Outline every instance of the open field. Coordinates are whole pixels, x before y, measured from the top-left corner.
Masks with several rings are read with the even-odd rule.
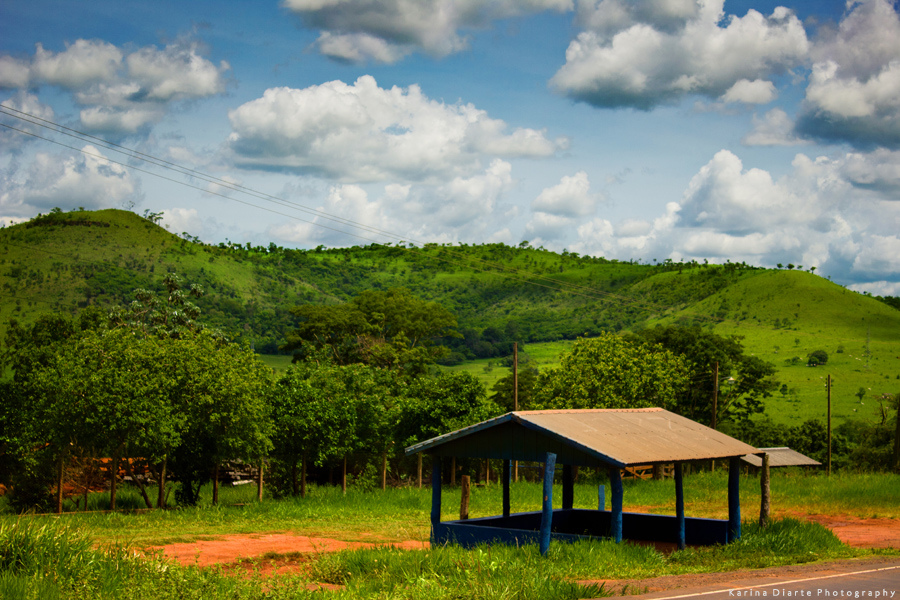
[[[210,506],[211,490],[204,487],[199,507],[164,511],[106,514],[97,512],[64,514],[63,521],[88,531],[92,538],[103,544],[157,545],[224,534],[291,531],[298,534],[352,541],[395,542],[410,540],[426,541],[429,535],[430,489],[412,487],[390,488],[386,491],[362,492],[351,489],[343,496],[337,487],[311,485],[308,497],[255,502],[256,486],[222,487],[220,506]],[[806,475],[794,472],[774,472],[772,478],[772,514],[778,516],[805,514],[842,514],[865,518],[880,517],[900,519],[900,476],[885,474]],[[687,516],[726,518],[726,471],[693,473],[685,478],[685,501]],[[674,486],[671,481],[625,480],[624,509],[674,515]],[[502,487],[495,483],[482,487],[472,487],[470,513],[471,518],[498,514],[502,499]],[[511,485],[512,512],[540,509],[541,486],[522,481]],[[740,483],[744,519],[752,520],[759,513],[758,479],[745,475]],[[581,482],[575,486],[575,507],[596,507],[597,488],[595,483]],[[458,488],[444,488],[442,520],[454,519],[458,513]],[[136,491],[126,488],[120,491],[119,503],[129,507],[128,495],[134,496],[131,506],[143,506]],[[51,515],[23,517],[39,521],[57,521],[59,517]],[[95,507],[101,507],[104,494],[97,494]],[[561,502],[561,487],[554,492],[554,501]],[[8,522],[18,517],[0,515],[0,522]]]
[[[607,596],[612,592],[598,583],[585,585],[577,582],[758,568],[873,555],[873,551],[849,548],[822,526],[790,518],[778,520],[766,531],[753,524],[758,503],[757,479],[744,476],[741,495],[744,508],[744,536],[740,542],[720,547],[688,549],[665,555],[648,546],[594,542],[553,545],[545,558],[533,547],[485,546],[471,550],[449,547],[404,551],[386,546],[327,553],[268,552],[210,568],[180,566],[156,554],[134,553],[140,549],[244,535],[248,541],[300,536],[380,543],[427,540],[430,489],[406,488],[364,493],[351,490],[344,496],[335,488],[312,487],[308,498],[254,502],[252,486],[222,490],[223,505],[134,514],[67,514],[61,518],[53,516],[0,517],[0,598],[74,598],[79,597],[153,598],[460,598],[578,598]],[[795,473],[776,473],[773,477],[773,509],[776,516],[816,513],[899,519],[900,477],[852,475],[841,477],[808,476]],[[684,480],[688,515],[720,517],[726,513],[724,472],[691,474]],[[672,513],[674,502],[672,481],[628,481],[625,490],[625,509]],[[500,485],[473,488],[471,511],[473,517],[497,513],[501,502]],[[521,482],[512,487],[513,510],[531,510],[540,505],[540,485]],[[595,506],[596,485],[586,482],[576,485],[576,506]],[[443,519],[455,518],[457,490],[445,490]]]

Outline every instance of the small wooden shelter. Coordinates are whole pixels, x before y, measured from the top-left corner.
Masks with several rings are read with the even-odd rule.
[[[571,540],[596,537],[677,543],[679,547],[725,543],[740,537],[739,469],[741,457],[748,454],[759,454],[759,450],[719,432],[661,408],[607,409],[526,411],[512,412],[414,445],[406,449],[407,455],[423,452],[433,456],[431,522],[433,543],[453,543],[468,545],[492,541],[520,544],[538,542],[542,553],[549,547],[550,539]],[[498,459],[503,461],[503,504],[501,516],[446,522],[441,522],[441,474],[444,457]],[[684,512],[682,464],[712,459],[729,460],[728,520],[687,518]],[[637,465],[662,465],[671,463],[675,465],[676,516],[624,513],[621,469]],[[544,490],[542,511],[510,514],[510,494],[511,462],[515,461],[544,462]],[[575,466],[607,470],[611,491],[611,510],[577,509],[573,507]],[[552,483],[557,462],[563,465],[562,509],[552,509]]]

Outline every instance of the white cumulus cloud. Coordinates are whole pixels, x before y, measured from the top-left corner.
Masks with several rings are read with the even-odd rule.
[[[0,87],[25,89],[43,86],[55,86],[69,92],[80,107],[81,126],[89,130],[123,135],[134,134],[163,118],[171,104],[219,94],[225,91],[225,74],[231,68],[224,61],[217,66],[201,55],[199,44],[185,38],[161,48],[150,46],[128,52],[105,41],[80,39],[58,52],[51,52],[38,43],[33,57],[29,60],[0,55]]]
[[[531,209],[536,212],[541,212],[566,217],[583,217],[593,214],[600,198],[597,194],[591,193],[588,175],[582,170],[571,176],[564,176],[557,185],[544,189],[532,203]]]
[[[417,86],[380,88],[372,76],[362,76],[352,85],[335,81],[303,89],[277,88],[267,89],[262,97],[244,104],[228,114],[233,130],[228,143],[236,162],[243,167],[309,172],[350,182],[393,180],[418,181],[470,176],[482,168],[482,160],[486,155],[548,157],[566,144],[563,140],[551,141],[540,131],[522,128],[507,132],[507,125],[470,104],[446,104],[427,98]]]
[[[96,209],[116,207],[129,200],[134,201],[140,198],[139,182],[122,166],[112,163],[95,146],[85,145],[81,153],[56,155],[38,152],[24,172],[6,175],[0,185],[0,215],[28,216],[57,207],[65,210],[75,208]]]
[[[566,11],[573,8],[572,0],[285,0],[281,3],[291,12],[299,16],[306,25],[322,32],[316,44],[322,54],[344,61],[361,62],[372,60],[384,63],[393,63],[414,51],[422,51],[433,56],[444,56],[468,48],[467,30],[487,28],[495,20],[536,13],[547,10]]]
[[[775,107],[762,116],[754,115],[752,120],[753,128],[741,141],[748,146],[786,146],[804,144],[810,142],[797,136],[793,121],[785,111]]]
[[[24,91],[20,91],[12,97],[3,102],[3,106],[12,110],[12,114],[25,113],[39,119],[52,121],[55,113],[51,107],[40,102],[35,95]],[[35,138],[3,127],[0,131],[0,144],[8,151],[17,151]],[[4,114],[3,119],[18,129],[33,134],[40,134],[41,128],[26,121],[17,120],[13,123],[13,119],[9,119]]]
[[[750,104],[766,104],[776,99],[777,93],[774,85],[771,81],[759,80],[750,81],[746,79],[741,79],[734,84],[721,98],[722,101],[727,103],[740,102]]]
[[[768,17],[751,8],[744,17],[724,14],[724,0],[709,0],[692,6],[685,2],[666,2],[654,7],[649,3],[602,2],[582,10],[582,22],[589,28],[571,42],[566,52],[566,62],[552,78],[551,84],[564,95],[600,107],[631,107],[645,110],[693,94],[716,98],[729,93],[741,102],[769,100],[775,95],[768,78],[803,63],[809,53],[809,43],[803,26],[794,14],[779,6]]]
[[[798,129],[802,135],[835,142],[847,141],[859,147],[885,146],[892,148],[900,147],[900,16],[889,0],[866,0],[861,2],[848,2],[848,12],[842,20],[837,31],[826,33],[813,49],[814,62],[807,89],[803,113],[798,121]]]

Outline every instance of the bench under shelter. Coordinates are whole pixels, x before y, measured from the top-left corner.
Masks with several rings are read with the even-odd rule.
[[[672,543],[683,549],[687,545],[723,544],[740,538],[741,528],[739,489],[741,457],[760,454],[760,450],[699,423],[660,408],[606,409],[516,411],[407,447],[406,454],[426,453],[432,456],[431,543],[436,544],[453,543],[466,546],[492,542],[520,544],[538,543],[543,554],[547,551],[551,539],[563,541],[596,538]],[[500,516],[441,522],[441,473],[446,458],[501,459],[502,463],[503,507]],[[676,496],[675,516],[624,512],[621,470],[630,466],[673,464]],[[711,460],[727,460],[729,468],[727,496],[728,519],[688,518],[684,512],[683,464]],[[543,500],[541,511],[510,513],[510,486],[513,460],[543,463]],[[574,508],[575,467],[605,469],[609,476],[611,503],[609,511],[601,499],[598,509]],[[557,464],[563,465],[561,508],[553,509],[553,481]]]

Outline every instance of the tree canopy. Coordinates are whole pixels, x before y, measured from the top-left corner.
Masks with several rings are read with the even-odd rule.
[[[683,393],[678,396],[674,409],[679,414],[706,424],[712,424],[713,397],[716,389],[716,364],[718,375],[717,423],[743,420],[764,410],[763,400],[773,394],[780,385],[773,377],[776,372],[775,366],[754,356],[744,353],[741,336],[722,336],[698,327],[682,327],[669,325],[645,330],[630,339],[658,345],[684,358],[690,370],[688,384]]]
[[[322,353],[337,365],[361,363],[402,371],[409,374],[420,374],[430,364],[447,352],[446,348],[435,344],[439,338],[455,335],[456,317],[441,305],[416,298],[406,289],[395,288],[385,291],[364,291],[347,303],[338,305],[323,305],[307,304],[290,309],[298,321],[298,326],[287,334],[282,350],[294,352],[295,360],[314,360]]]
[[[581,338],[576,341],[570,353],[563,357],[560,367],[543,370],[538,377],[534,401],[536,408],[545,409],[628,408],[659,407],[671,409],[677,405],[679,395],[689,383],[689,369],[685,359],[659,346],[627,340],[614,334],[606,333],[594,339]]]

